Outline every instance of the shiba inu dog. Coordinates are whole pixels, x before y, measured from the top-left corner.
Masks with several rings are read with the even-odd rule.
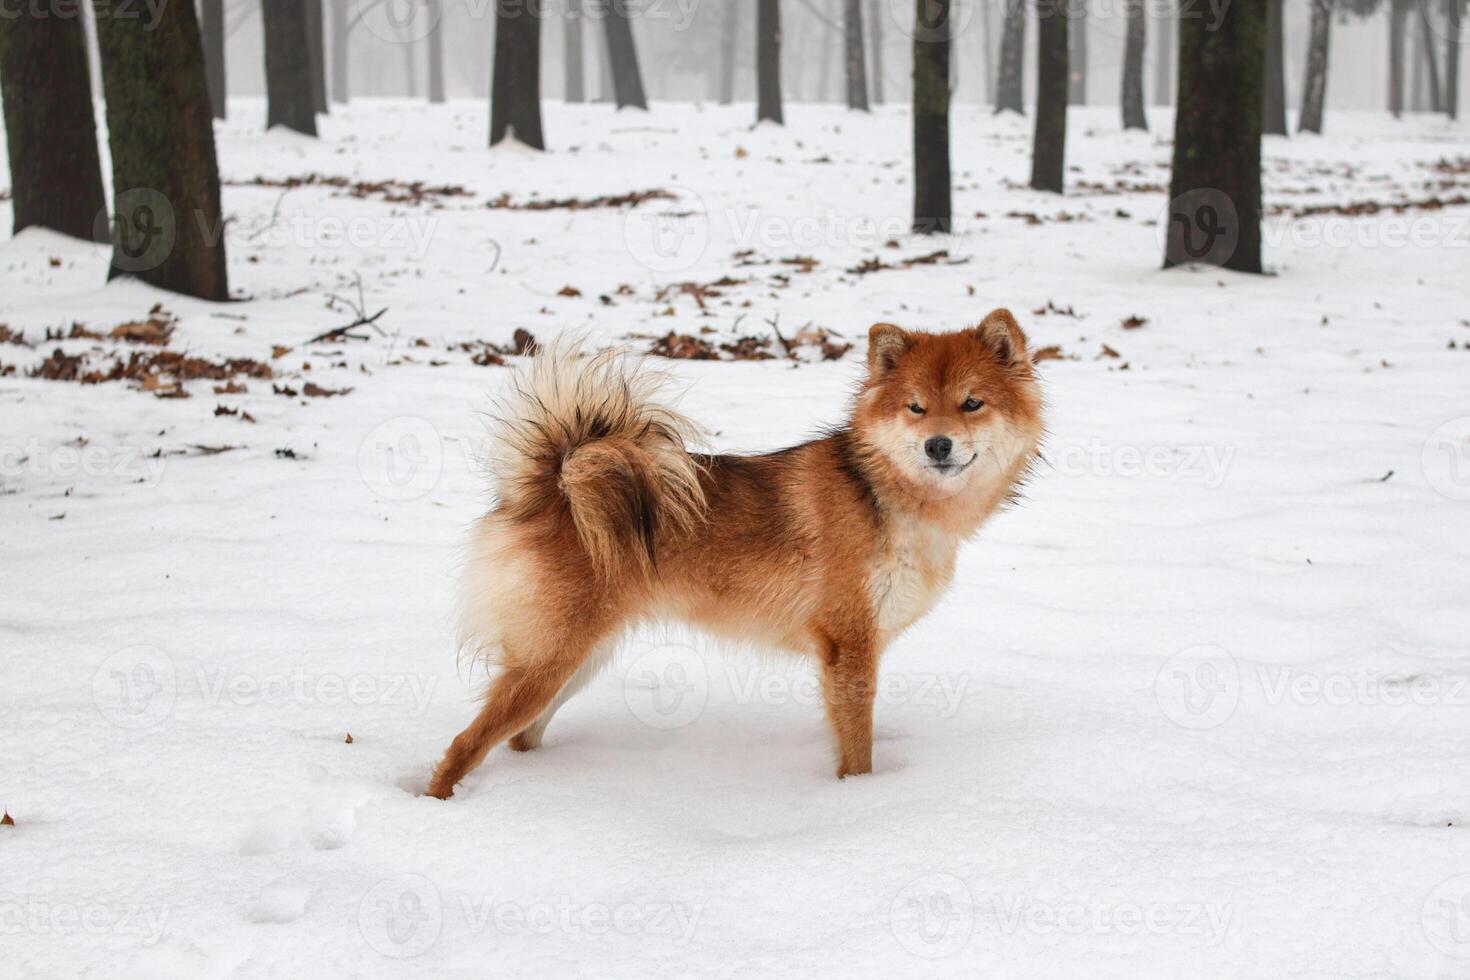
[[[577,345],[555,345],[536,354],[499,406],[491,466],[499,500],[474,527],[463,585],[460,639],[462,649],[499,667],[477,718],[455,739],[433,774],[428,793],[443,800],[493,746],[506,739],[519,752],[537,747],[554,712],[606,664],[631,626],[652,621],[678,621],[724,637],[816,658],[836,748],[838,777],[871,772],[873,708],[880,657],[890,642],[931,608],[953,578],[957,548],[1012,496],[1033,463],[1043,431],[1041,394],[1022,331],[1008,310],[995,310],[976,327],[952,333],[911,332],[883,322],[870,328],[866,370],[847,424],[803,445],[758,455],[705,455],[688,450],[699,429],[658,397],[663,378],[641,359],[615,351],[585,355]]]

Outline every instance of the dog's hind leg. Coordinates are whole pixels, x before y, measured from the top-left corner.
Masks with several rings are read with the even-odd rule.
[[[491,685],[480,713],[470,725],[454,739],[431,779],[428,794],[443,800],[450,797],[456,784],[471,770],[477,766],[492,747],[535,722],[572,678],[592,652],[592,645],[570,646],[563,642],[558,650],[537,656],[519,655],[507,643],[507,665]]]
[[[612,645],[597,648],[582,664],[547,706],[533,722],[510,739],[509,748],[520,753],[540,747],[545,731],[556,712],[604,669],[613,652]]]

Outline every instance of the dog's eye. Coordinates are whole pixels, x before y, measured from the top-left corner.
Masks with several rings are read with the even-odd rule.
[[[911,403],[908,407],[911,412],[918,415],[921,415],[925,413],[925,409],[917,403]]]
[[[985,401],[971,397],[963,403],[961,407],[964,412],[973,412],[977,411],[985,405]]]

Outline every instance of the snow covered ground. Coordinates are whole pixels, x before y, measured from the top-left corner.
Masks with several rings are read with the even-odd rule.
[[[894,106],[860,119],[834,107],[790,106],[788,128],[749,130],[750,109],[660,105],[644,116],[548,105],[549,154],[484,150],[485,107],[360,103],[326,118],[319,143],[261,131],[263,105],[239,100],[219,139],[235,304],[211,306],[123,282],[104,286],[106,250],[36,232],[0,243],[1,364],[0,549],[0,799],[0,953],[7,976],[685,975],[1466,977],[1470,968],[1470,206],[1269,219],[1266,277],[1158,269],[1169,147],[1156,135],[1120,134],[1113,109],[1074,112],[1067,198],[1027,191],[1029,123],[966,106],[954,115],[957,235],[919,240],[905,233],[911,192],[906,116]],[[873,320],[953,329],[1002,304],[1015,310],[1044,360],[1051,409],[1048,460],[1026,498],[962,552],[955,588],[885,660],[873,776],[837,782],[814,677],[783,664],[719,659],[695,637],[649,637],[557,717],[538,753],[495,752],[447,804],[416,795],[484,682],[455,668],[450,603],[459,540],[486,500],[475,462],[485,401],[507,375],[487,346],[578,327],[609,343],[681,334],[783,354],[773,335],[858,341]],[[1266,141],[1270,209],[1448,199],[1470,193],[1470,125],[1335,114],[1327,137]],[[719,449],[772,449],[841,418],[862,348],[829,362],[805,342],[794,360],[670,362]],[[268,364],[272,376],[184,382],[80,384],[25,376],[60,348],[82,372],[158,349]],[[626,206],[524,210],[486,205],[655,190],[673,195]],[[173,331],[166,349],[108,337],[161,303],[153,333]],[[383,329],[360,340],[306,341],[354,320],[357,305]],[[449,195],[377,186],[388,179],[463,188]],[[363,184],[276,186],[311,173]]]

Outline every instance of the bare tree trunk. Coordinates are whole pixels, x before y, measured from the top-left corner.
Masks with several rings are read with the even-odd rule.
[[[996,76],[997,68],[994,45],[994,29],[991,14],[991,4],[987,2],[980,2],[978,13],[981,18],[981,29],[979,39],[981,50],[981,66],[984,73],[984,97],[986,104],[994,105],[996,94]]]
[[[607,43],[608,63],[612,78],[617,109],[630,108],[646,109],[647,105],[628,10],[629,0],[601,0],[600,8],[603,15]]]
[[[316,130],[306,8],[299,0],[262,0],[265,41],[265,62],[268,105],[267,128],[279,125],[303,134],[317,136]]]
[[[1178,33],[1178,17],[1171,11],[1166,11],[1163,4],[1159,4],[1160,18],[1156,34],[1154,84],[1154,104],[1164,106],[1173,104],[1175,88],[1173,76],[1173,64],[1175,51],[1179,42]]]
[[[83,0],[55,0],[49,8],[22,8],[0,17],[0,97],[3,103],[12,190],[14,233],[35,225],[81,239],[103,242],[110,240],[100,166],[86,39],[82,20]]]
[[[214,119],[226,119],[226,76],[225,65],[224,0],[201,0],[201,30],[210,100]]]
[[[349,84],[349,36],[350,0],[332,0],[331,61],[332,85],[332,99],[339,103],[347,103],[350,97]]]
[[[1265,74],[1268,0],[1235,0],[1223,9],[1214,30],[1205,17],[1180,17],[1179,76],[1165,268],[1198,262],[1250,273],[1261,273],[1261,120]]]
[[[949,233],[952,227],[949,114],[950,90],[951,0],[916,0],[913,58],[913,147],[915,178],[913,231],[920,234]]]
[[[1283,0],[1268,0],[1267,44],[1262,125],[1262,134],[1275,135],[1288,135],[1285,108],[1284,49],[1284,21]]]
[[[1404,107],[1404,39],[1407,10],[1407,0],[1389,0],[1389,61],[1388,94],[1389,110],[1396,118],[1402,114]]]
[[[781,34],[779,0],[758,0],[756,41],[757,91],[757,121],[769,120],[783,124],[783,113],[780,70],[781,44]]]
[[[1087,42],[1087,0],[1068,0],[1069,75],[1068,104],[1087,105],[1087,69],[1088,65]]]
[[[324,39],[323,8],[324,0],[302,0],[306,25],[306,42],[309,60],[310,84],[313,109],[315,113],[325,113],[329,111],[326,88]]]
[[[402,40],[400,44],[404,57],[405,87],[405,93],[410,98],[417,98],[419,91],[418,87],[419,75],[417,63],[418,40],[411,36]]]
[[[566,8],[563,26],[565,101],[572,103],[581,103],[586,100],[585,85],[585,75],[582,30],[582,13],[580,0],[566,0]]]
[[[443,0],[425,0],[429,24],[426,42],[428,101],[432,104],[443,104],[446,100],[446,87],[444,69],[443,21]]]
[[[867,73],[862,16],[862,0],[845,0],[845,44],[846,92],[848,109],[869,111],[867,88]]]
[[[881,0],[870,0],[869,9],[868,26],[871,37],[872,84],[870,98],[870,105],[882,105],[884,100],[883,24],[882,18],[886,8]]]
[[[1067,0],[1036,0],[1038,21],[1037,42],[1037,95],[1031,179],[1030,185],[1033,189],[1063,193],[1066,120],[1069,90],[1068,49],[1069,20],[1066,7]]]
[[[492,87],[490,145],[494,146],[509,136],[537,150],[544,149],[539,90],[539,60],[540,18],[536,0],[497,0],[496,33]]]
[[[1423,69],[1427,76],[1426,81],[1428,93],[1428,106],[1431,112],[1441,112],[1443,104],[1437,55],[1435,48],[1435,37],[1429,17],[1428,0],[1420,0],[1419,7],[1420,31],[1420,59]]]
[[[218,171],[202,44],[193,3],[168,3],[155,8],[151,18],[140,17],[134,5],[112,0],[93,0],[106,101],[106,118],[113,171],[113,251],[109,277],[131,274],[156,287],[219,302],[229,299]]]
[[[730,105],[733,101],[735,83],[737,43],[739,30],[739,13],[741,0],[725,0],[720,41],[720,71],[718,85],[718,100],[721,105]]]
[[[1027,0],[1006,0],[1006,10],[1002,31],[1000,64],[995,105],[995,112],[1010,111],[1024,115],[1024,56],[1027,10]]]
[[[1322,133],[1333,0],[1312,0],[1309,45],[1303,88],[1299,131],[1317,133]]]
[[[1146,37],[1146,26],[1144,14],[1144,0],[1125,0],[1125,15],[1127,20],[1121,98],[1123,129],[1147,130],[1147,125],[1143,93],[1143,65]]]
[[[828,36],[825,30],[813,29],[808,31],[819,51],[819,64],[814,91],[808,101],[824,102],[828,101],[829,82],[831,74],[834,39]]]
[[[1447,0],[1447,23],[1448,33],[1446,51],[1445,111],[1450,119],[1457,119],[1458,107],[1462,26],[1464,15],[1464,0]]]

